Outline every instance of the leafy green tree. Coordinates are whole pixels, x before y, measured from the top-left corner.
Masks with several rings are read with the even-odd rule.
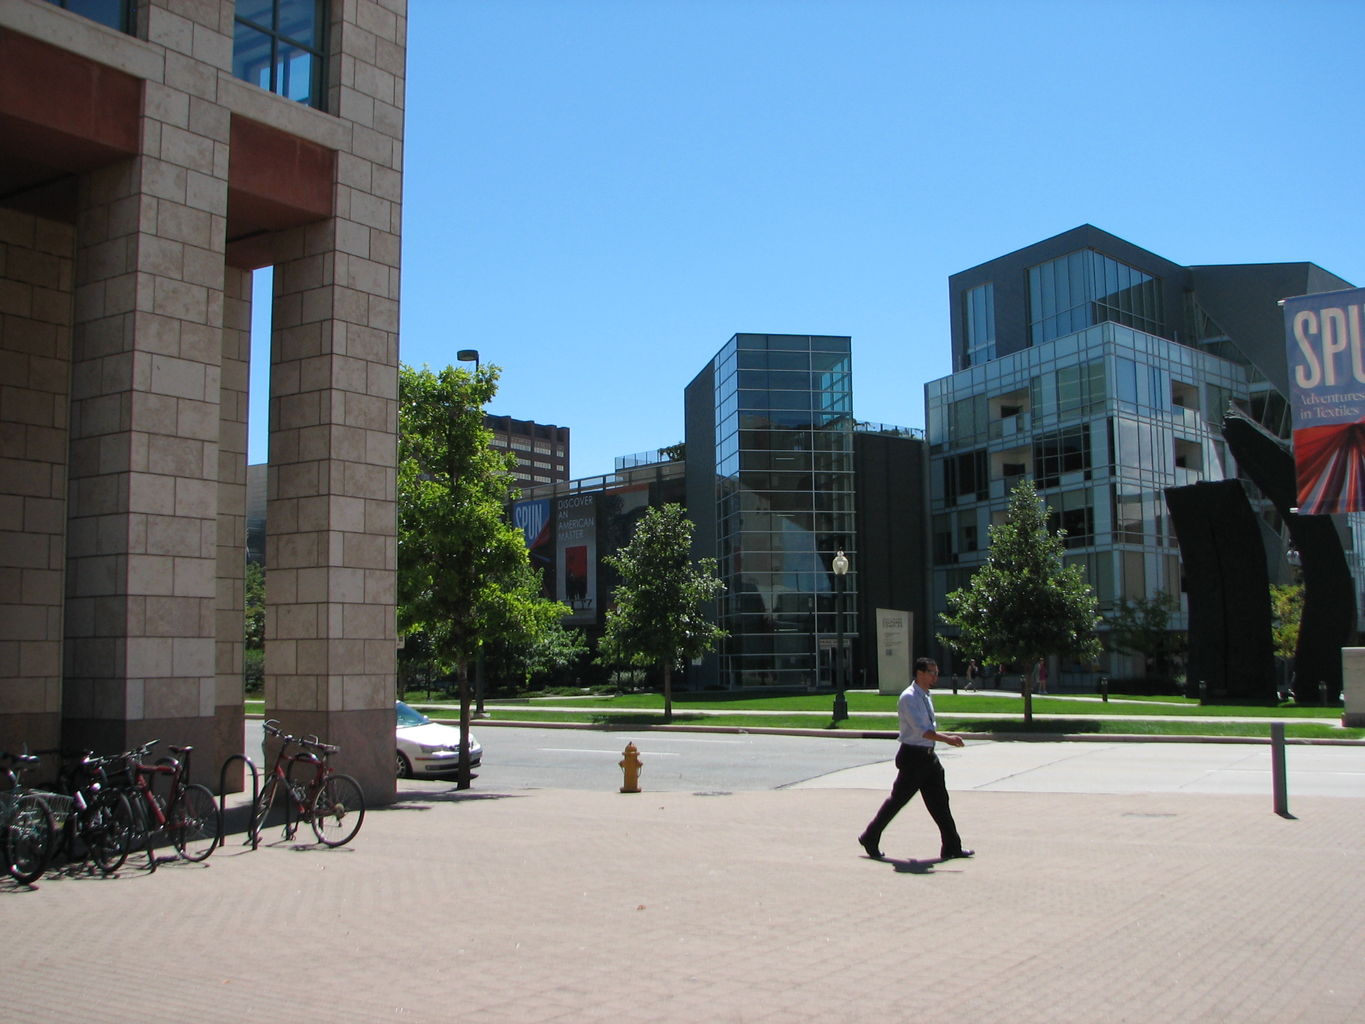
[[[1294,659],[1299,639],[1299,630],[1304,604],[1304,588],[1301,583],[1270,586],[1270,594],[1272,617],[1272,640],[1275,655],[1285,660]]]
[[[959,652],[999,663],[1017,662],[1032,666],[1052,653],[1088,662],[1097,659],[1102,649],[1096,630],[1100,620],[1094,595],[1080,566],[1064,564],[1063,533],[1051,534],[1047,528],[1047,507],[1027,477],[1012,489],[1005,523],[991,527],[988,560],[972,577],[968,586],[947,594],[948,611],[941,616],[943,623],[958,630],[955,635],[939,635],[939,639]],[[1025,721],[1031,723],[1034,670],[1025,675],[1023,686]]]
[[[459,687],[462,746],[457,786],[469,788],[468,739],[470,719],[469,667],[484,642],[528,643],[540,622],[566,614],[569,609],[540,597],[538,580],[531,568],[523,534],[505,518],[505,507],[515,494],[512,455],[491,449],[492,434],[483,424],[483,408],[496,392],[499,368],[485,363],[472,371],[451,366],[437,372],[403,366],[399,374],[400,424],[398,487],[398,619],[401,632],[423,634],[423,644],[441,673],[455,672]]]
[[[555,672],[569,666],[588,653],[588,645],[581,631],[564,625],[562,619],[569,610],[565,605],[542,598],[540,574],[528,564],[509,585],[517,593],[516,616],[502,621],[492,630],[486,646],[486,663],[497,668],[506,676],[520,677],[525,685],[535,675]]]
[[[260,563],[247,561],[245,565],[244,586],[244,602],[245,608],[243,666],[244,689],[249,693],[257,693],[263,689],[264,679],[265,578],[264,569]]]
[[[704,557],[694,565],[690,558],[692,526],[680,504],[670,504],[649,509],[639,522],[629,543],[603,561],[619,572],[621,580],[614,593],[614,605],[606,613],[605,630],[599,644],[599,662],[646,668],[657,665],[663,668],[664,720],[672,721],[671,685],[673,669],[707,652],[726,634],[705,616],[704,605],[726,589],[716,574],[716,560]]]
[[[1108,619],[1109,631],[1106,646],[1117,653],[1142,656],[1147,670],[1168,680],[1172,679],[1176,660],[1187,651],[1187,639],[1184,631],[1170,628],[1170,619],[1179,609],[1179,599],[1162,590],[1149,598],[1141,598],[1134,601],[1123,600],[1113,615]]]

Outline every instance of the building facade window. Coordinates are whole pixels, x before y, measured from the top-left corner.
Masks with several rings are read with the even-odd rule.
[[[994,287],[992,282],[969,289],[964,295],[964,317],[966,340],[966,366],[978,365],[996,358],[996,338],[994,296]]]
[[[237,0],[235,7],[233,74],[279,95],[321,109],[324,105],[326,77],[325,0]]]
[[[137,0],[48,0],[49,3],[126,34],[133,34],[136,30],[136,20]]]
[[[1029,343],[1034,346],[1110,320],[1163,338],[1166,334],[1163,321],[1161,280],[1093,250],[1081,250],[1030,268],[1028,272],[1029,294]]]

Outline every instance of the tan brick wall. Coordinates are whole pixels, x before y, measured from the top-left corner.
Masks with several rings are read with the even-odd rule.
[[[0,736],[20,730],[25,708],[61,724],[63,745],[116,749],[151,738],[198,745],[196,777],[213,782],[222,759],[240,748],[246,426],[251,302],[249,273],[226,266],[232,118],[247,118],[337,154],[331,219],[278,233],[272,346],[267,695],[273,710],[297,716],[290,728],[347,737],[346,763],[376,804],[393,799],[396,400],[406,0],[330,0],[328,110],[308,108],[232,78],[233,0],[153,0],[140,4],[134,39],[34,0],[0,3],[0,29],[24,32],[142,81],[138,155],[80,176],[77,222],[66,229],[0,211],[0,381],[0,579],[22,596],[0,620]]]
[[[333,4],[330,109],[353,125],[349,145],[339,152],[334,219],[289,233],[276,266],[273,324],[267,571],[266,714],[349,737],[341,763],[360,778],[368,795],[382,786],[392,799],[393,745],[358,742],[378,721],[391,733],[395,692],[396,472],[399,261],[405,3]]]
[[[67,424],[70,369],[73,230],[68,226],[0,208],[0,710],[0,750],[43,749],[59,745],[60,734],[61,666],[65,553]]]

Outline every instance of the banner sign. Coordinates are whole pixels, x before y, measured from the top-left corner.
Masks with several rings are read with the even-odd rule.
[[[1284,299],[1298,507],[1300,514],[1331,514],[1365,510],[1365,332],[1362,328],[1362,308],[1365,304],[1365,290],[1360,288]]]
[[[571,625],[595,624],[597,616],[597,493],[561,497],[556,500],[556,598],[572,610],[562,621]]]

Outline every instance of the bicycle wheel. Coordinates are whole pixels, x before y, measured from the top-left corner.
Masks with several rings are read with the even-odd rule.
[[[199,784],[187,784],[176,802],[170,828],[171,839],[177,852],[186,860],[197,862],[207,859],[217,847],[221,838],[221,817],[217,802],[207,787]]]
[[[345,774],[334,773],[327,776],[317,793],[312,806],[311,820],[314,831],[319,841],[330,847],[336,847],[346,843],[355,836],[364,820],[365,809],[363,793],[359,784],[355,779]]]
[[[28,792],[15,798],[4,834],[4,855],[6,870],[17,883],[27,885],[36,881],[45,871],[54,848],[55,823],[51,809],[41,797]]]
[[[272,811],[278,810],[277,803],[285,803],[289,798],[283,782],[279,776],[272,775],[267,779],[258,795],[253,811],[249,839],[258,844],[261,831],[266,827]]]
[[[103,874],[111,874],[122,866],[128,855],[133,825],[131,807],[125,795],[118,792],[101,793],[95,803],[82,818],[80,829],[86,847],[95,864]]]
[[[146,792],[137,788],[116,791],[124,796],[128,804],[130,812],[127,844],[129,853],[147,850],[150,856],[156,824],[147,802],[148,798]]]

